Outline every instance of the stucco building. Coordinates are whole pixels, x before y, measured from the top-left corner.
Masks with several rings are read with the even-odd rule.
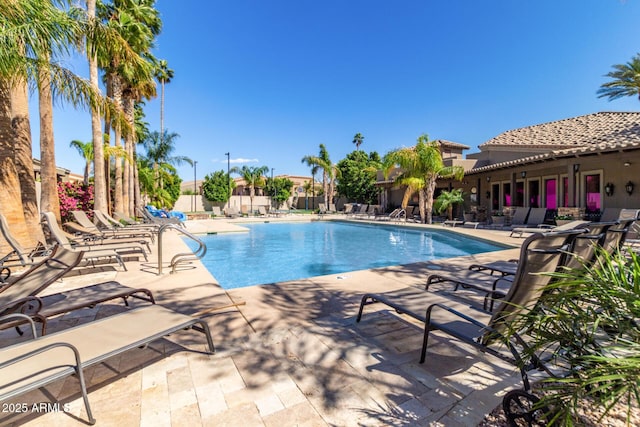
[[[462,165],[465,169],[465,176],[462,182],[447,180],[439,180],[437,194],[444,189],[462,188],[465,194],[465,212],[473,212],[481,221],[493,211],[509,211],[514,207],[547,207],[550,217],[558,212],[597,218],[603,208],[636,208],[640,206],[640,112],[600,112],[506,131],[480,145],[480,152],[469,154],[463,158],[463,153],[468,147],[447,141],[443,142],[443,156],[446,165]],[[380,181],[387,189],[386,196],[390,204],[399,205],[404,190]]]

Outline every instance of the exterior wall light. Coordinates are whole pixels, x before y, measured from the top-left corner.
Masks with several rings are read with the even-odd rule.
[[[526,178],[527,171],[526,173],[526,171],[522,171],[521,174],[521,176],[523,179]]]
[[[574,173],[577,173],[578,172],[580,168],[580,164],[573,164],[573,169]]]
[[[612,196],[614,192],[614,184],[612,183],[607,183],[604,188],[605,194],[608,196]]]
[[[632,195],[634,188],[634,184],[630,181],[625,185],[625,189],[628,194],[628,195]]]
[[[491,178],[490,176],[487,176],[486,179],[487,182],[490,182]]]
[[[490,191],[486,191],[486,198],[489,199],[491,198],[491,193]]]

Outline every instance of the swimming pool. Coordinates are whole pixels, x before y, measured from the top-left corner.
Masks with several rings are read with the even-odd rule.
[[[202,262],[225,290],[255,285],[274,283],[322,275],[344,273],[350,271],[439,259],[505,249],[499,246],[443,230],[417,230],[400,227],[345,223],[334,221],[322,221],[305,223],[274,223],[242,224],[250,229],[248,233],[229,233],[201,236],[207,247],[207,253]]]

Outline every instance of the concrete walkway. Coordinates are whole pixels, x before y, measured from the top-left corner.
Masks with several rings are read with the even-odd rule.
[[[157,247],[149,262],[129,261],[127,272],[106,266],[69,277],[47,289],[51,293],[113,279],[127,286],[151,288],[158,303],[183,313],[204,317],[210,325],[217,350],[213,355],[204,354],[205,344],[201,335],[188,330],[110,359],[85,371],[90,391],[89,398],[98,426],[386,426],[391,425],[476,426],[501,400],[506,391],[521,387],[519,375],[511,366],[442,335],[434,334],[425,364],[418,363],[423,327],[382,307],[369,306],[361,324],[354,321],[362,293],[424,284],[425,274],[432,269],[465,268],[469,262],[514,258],[517,249],[448,260],[360,271],[225,291],[198,261],[173,274],[158,275]],[[71,377],[2,403],[0,425],[82,425],[86,417],[75,378]],[[113,302],[52,319],[48,327],[51,332],[128,309],[120,301]],[[198,233],[242,232],[242,220],[216,220],[188,221],[188,230]],[[164,264],[175,254],[188,250],[178,233],[169,230],[163,237]],[[470,234],[494,241],[518,245],[524,239],[510,239],[507,232],[454,228],[455,232]],[[32,404],[42,402],[68,403],[68,412],[34,411]],[[0,332],[0,347],[19,339],[13,329]],[[265,219],[270,221],[309,220],[308,216]],[[25,412],[14,411],[24,403],[30,409]],[[474,298],[475,294],[459,291],[463,296]],[[455,304],[465,306],[463,298]]]

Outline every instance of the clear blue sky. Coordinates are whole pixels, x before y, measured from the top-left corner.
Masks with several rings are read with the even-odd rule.
[[[300,158],[317,153],[319,144],[324,142],[334,163],[356,148],[351,141],[358,131],[365,137],[361,150],[385,153],[394,148],[413,145],[420,134],[426,133],[433,139],[445,139],[469,145],[475,153],[478,145],[506,130],[601,111],[640,111],[640,102],[636,97],[610,102],[595,95],[612,65],[629,61],[640,49],[640,1],[634,0],[321,0],[181,0],[159,0],[157,6],[165,23],[154,53],[176,71],[174,79],[166,86],[165,127],[179,134],[176,153],[198,160],[197,179],[216,170],[227,170],[226,152],[230,152],[232,165],[267,166],[279,174],[311,174]],[[68,147],[70,139],[90,140],[90,114],[67,107],[55,111],[56,163],[82,174],[82,159]],[[159,98],[147,102],[146,114],[152,130],[159,128]],[[33,115],[34,156],[39,158],[37,116]],[[193,180],[193,168],[187,165],[177,168],[183,180]]]

